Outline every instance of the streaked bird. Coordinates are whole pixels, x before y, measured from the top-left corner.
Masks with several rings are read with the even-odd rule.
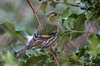
[[[54,11],[51,11],[49,12],[45,15],[43,20],[39,26],[36,32],[33,36],[31,40],[29,42],[28,46],[27,46],[21,50],[16,53],[19,55],[20,55],[27,50],[31,49],[32,47],[39,48],[47,48],[55,44],[56,38],[57,40],[58,35],[64,31],[64,29],[59,22],[59,18],[60,14],[58,12]]]

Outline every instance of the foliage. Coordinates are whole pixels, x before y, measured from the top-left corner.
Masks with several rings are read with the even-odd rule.
[[[34,17],[29,6],[27,4],[25,0],[24,4],[22,0],[17,2],[15,1],[17,0],[10,0],[9,2],[6,0],[3,1],[0,1],[1,2],[5,4],[1,4],[0,2],[0,7],[4,6],[3,7],[5,8],[0,8],[0,15],[1,13],[0,22],[0,50],[0,54],[2,58],[2,59],[0,58],[1,61],[4,66],[43,66],[55,66],[54,62],[55,63],[50,51],[49,48],[45,49],[35,49],[27,50],[21,57],[17,57],[16,52],[24,47],[27,43],[31,36],[26,36],[29,35],[33,35],[36,30],[38,25],[35,18]],[[87,28],[88,23],[90,23],[94,21],[92,20],[99,19],[100,19],[100,0],[46,0],[41,7],[40,11],[38,13],[40,17],[41,21],[42,20],[45,13],[46,12],[54,10],[61,13],[60,21],[63,26],[65,27],[66,31],[59,36],[61,37],[65,36],[67,37],[66,44],[73,40],[82,35]],[[62,44],[57,47],[57,57],[59,61],[59,63],[63,66],[84,65],[82,66],[99,66],[100,64],[100,32],[99,34],[100,29],[99,28],[98,32],[93,33],[91,36],[89,36],[87,44],[81,48],[80,48],[71,55],[69,56],[65,53],[62,51],[64,50],[66,45],[62,45]],[[35,5],[36,9],[42,0],[33,0],[33,4]],[[9,15],[10,17],[10,18],[8,17]],[[63,42],[62,40],[61,44]],[[29,39],[26,39],[27,38]]]

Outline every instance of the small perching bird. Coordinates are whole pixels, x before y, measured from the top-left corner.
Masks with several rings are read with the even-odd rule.
[[[29,41],[29,45],[24,48],[16,53],[19,55],[20,55],[27,50],[33,48],[31,47],[40,48],[46,48],[52,46],[50,45],[55,45],[53,43],[55,42],[59,34],[63,32],[64,30],[60,23],[59,22],[59,18],[60,14],[58,12],[54,11],[51,11],[47,13],[44,17],[43,22],[42,21],[38,28],[36,32],[33,36],[33,38]]]

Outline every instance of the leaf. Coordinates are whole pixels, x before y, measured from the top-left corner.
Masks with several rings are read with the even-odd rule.
[[[54,10],[58,12],[63,13],[64,9],[65,11],[66,5],[64,4],[57,4]]]
[[[68,29],[70,30],[71,29],[74,27],[74,22],[73,24],[74,18],[71,17],[65,20],[63,25]]]
[[[43,4],[41,8],[41,11],[46,12],[46,10],[48,3],[46,0],[44,3],[43,1]]]
[[[57,46],[58,52],[62,52],[63,51],[65,46],[70,40],[71,36],[71,32],[69,31],[67,31],[61,34],[60,35],[57,40]]]
[[[5,33],[5,29],[1,24],[0,27],[0,35]]]
[[[25,35],[24,31],[14,31],[16,32],[12,33],[13,38],[15,38],[24,43],[26,43],[27,39],[23,36]]]
[[[95,12],[93,12],[89,11],[86,15],[86,17],[88,20],[92,19]]]
[[[78,15],[74,13],[70,13],[72,14],[68,17],[72,17],[76,19],[79,15]]]
[[[86,20],[85,15],[81,14],[72,22],[74,23],[74,27],[73,30],[78,31],[84,31],[85,27],[85,18]],[[72,37],[72,39],[74,39],[81,35],[83,33],[81,32],[82,33],[78,32],[73,32]]]
[[[67,3],[69,3],[73,5],[81,2],[79,1],[81,0],[67,0]]]
[[[1,27],[3,31],[7,31],[12,32],[15,30],[15,27],[13,23],[7,22],[3,22],[5,23],[0,24],[0,28]]]
[[[15,27],[15,31],[24,31],[25,30],[24,26],[20,25],[16,25]]]
[[[16,39],[21,41],[22,42],[26,43],[26,39],[24,37],[24,32],[22,27],[18,29],[17,26],[15,29],[15,25],[13,23],[7,22],[3,22],[5,23],[0,24],[1,30],[3,32],[0,32],[1,34],[5,32],[9,33],[7,34],[11,36],[9,37],[13,40],[17,40]]]
[[[50,6],[52,6],[54,9],[56,7],[57,3],[51,0],[52,2],[51,1]]]
[[[78,18],[74,21],[74,30],[79,31],[83,31],[85,27],[84,23],[85,25],[85,22],[84,22],[86,18],[85,19],[85,15],[81,14],[80,14]]]
[[[5,51],[2,56],[2,61],[3,59],[4,66],[15,66],[16,65],[21,66],[23,65],[18,63],[20,62],[14,57],[14,54],[8,51]]]
[[[78,15],[83,13],[85,11],[80,8],[81,7],[70,6],[69,12],[70,12],[74,13]]]
[[[62,15],[61,16],[62,18],[66,18],[70,16],[71,14],[71,12],[69,10],[70,7],[66,7],[64,10]]]
[[[46,55],[41,55],[39,56],[35,57],[37,56],[32,56],[32,57],[28,59],[25,65],[28,66],[33,66],[38,64],[41,63],[43,64],[42,61],[47,61],[45,60],[49,57]]]
[[[100,38],[98,38],[95,34],[91,36],[90,37],[88,40],[89,45],[88,43],[88,49],[89,49],[88,53],[90,53],[93,57],[95,59],[97,55],[97,53],[100,53]]]

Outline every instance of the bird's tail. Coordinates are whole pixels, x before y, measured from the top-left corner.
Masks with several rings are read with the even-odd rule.
[[[23,48],[17,52],[17,56],[21,56],[25,51],[31,49],[33,47],[29,45]]]
[[[28,45],[17,52],[17,56],[19,56],[23,54],[26,50],[32,49],[34,42],[35,42],[34,37],[29,41]]]

